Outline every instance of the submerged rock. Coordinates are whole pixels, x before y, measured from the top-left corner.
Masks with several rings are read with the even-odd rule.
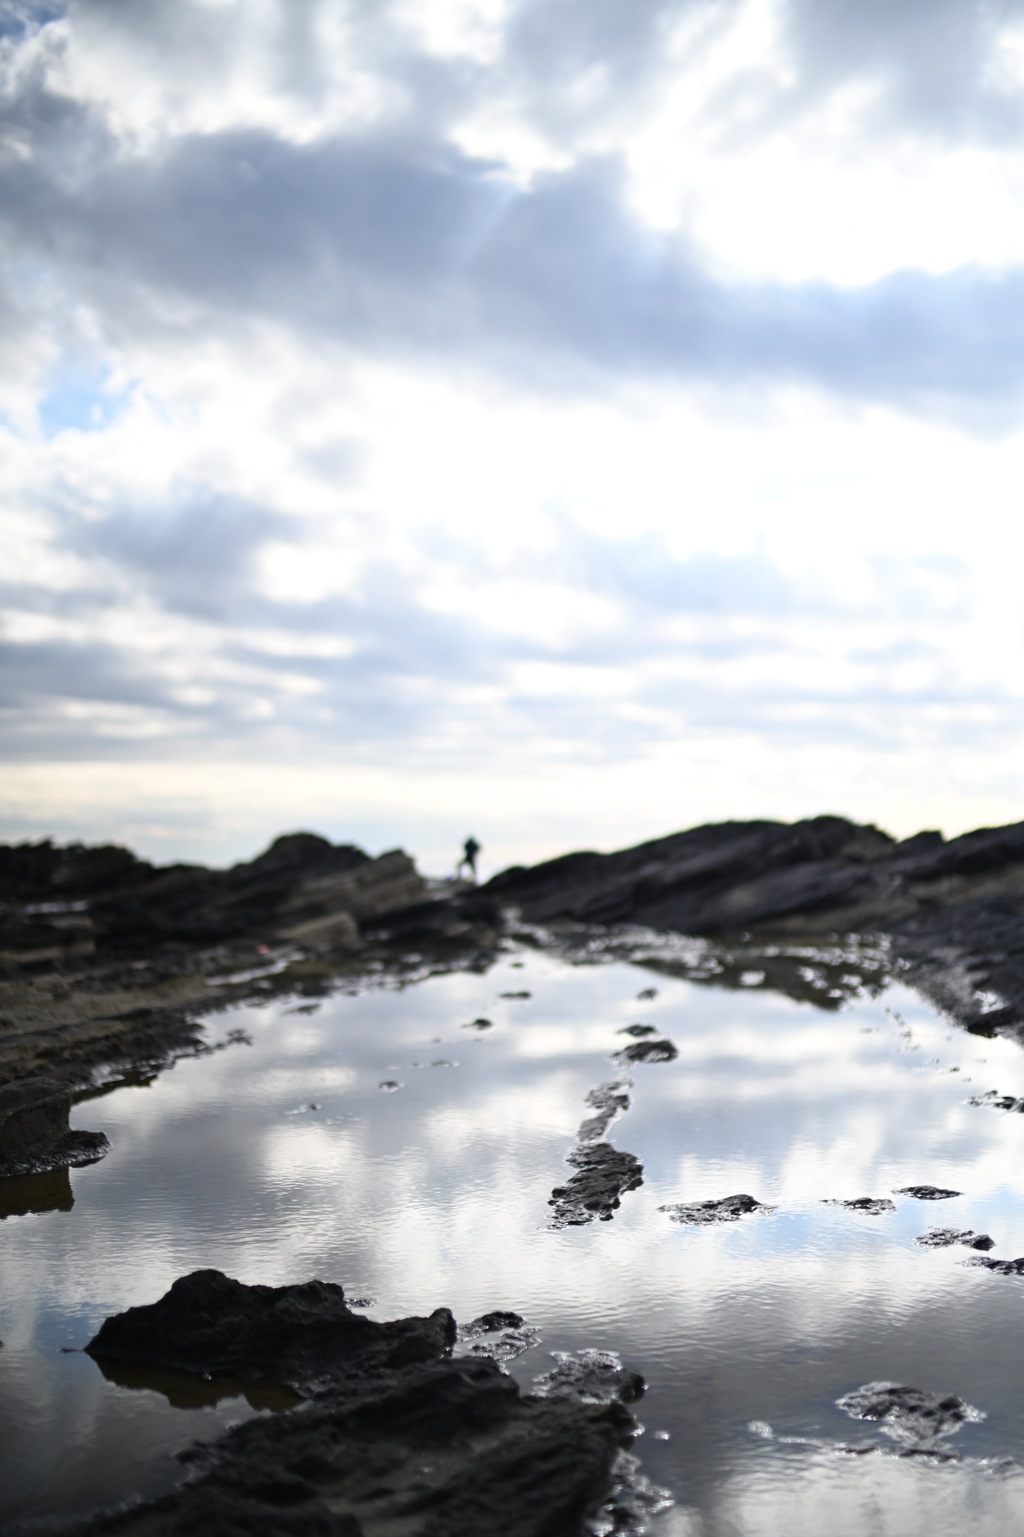
[[[894,1190],[894,1194],[910,1196],[916,1199],[932,1201],[949,1199],[959,1196],[962,1192],[929,1185],[913,1185]]]
[[[737,1221],[743,1216],[756,1211],[773,1212],[775,1208],[764,1204],[747,1194],[738,1194],[722,1198],[690,1203],[677,1203],[660,1206],[658,1210],[668,1213],[673,1221],[682,1224],[707,1225]]]
[[[575,1147],[566,1160],[578,1170],[567,1183],[553,1190],[548,1204],[554,1208],[550,1226],[556,1228],[572,1225],[583,1225],[596,1219],[608,1221],[619,1206],[621,1195],[642,1185],[643,1165],[633,1154],[620,1151],[605,1142],[595,1142]]]
[[[948,1228],[933,1228],[916,1237],[913,1241],[919,1246],[937,1248],[942,1247],[963,1246],[978,1250],[989,1250],[995,1246],[995,1242],[988,1234],[979,1234],[971,1230]]]
[[[624,1368],[620,1357],[615,1352],[585,1349],[575,1355],[565,1352],[552,1353],[557,1365],[532,1381],[535,1390],[539,1396],[567,1398],[587,1403],[633,1402],[640,1398],[646,1389],[642,1374]]]
[[[998,1274],[1024,1276],[1024,1257],[1002,1260],[984,1255],[974,1255],[964,1262],[969,1265],[985,1268]]]
[[[453,1345],[457,1333],[451,1313],[442,1307],[426,1318],[415,1317],[380,1323],[351,1311],[339,1285],[317,1281],[282,1287],[244,1284],[210,1268],[179,1278],[159,1302],[131,1308],[107,1319],[85,1348],[92,1356],[192,1371],[206,1376],[276,1381],[303,1393],[317,1392],[341,1374],[376,1367],[396,1367],[439,1358]]]
[[[831,1206],[838,1207],[870,1215],[876,1215],[890,1213],[896,1210],[895,1203],[886,1198],[865,1197],[846,1199],[826,1199],[821,1203]]]
[[[929,1449],[937,1442],[957,1432],[963,1424],[982,1421],[986,1415],[956,1395],[940,1395],[913,1387],[886,1382],[871,1382],[836,1400],[838,1407],[852,1418],[876,1422],[885,1435],[909,1448]]]
[[[629,1089],[632,1082],[628,1079],[602,1083],[588,1093],[586,1103],[594,1108],[598,1113],[582,1122],[577,1135],[580,1144],[591,1143],[601,1139],[612,1122],[630,1107]]]

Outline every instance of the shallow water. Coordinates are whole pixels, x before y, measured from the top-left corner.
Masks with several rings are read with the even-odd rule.
[[[495,1307],[518,1309],[542,1339],[508,1368],[525,1384],[550,1367],[553,1351],[614,1350],[649,1383],[636,1412],[647,1429],[636,1445],[645,1473],[676,1502],[650,1522],[659,1537],[831,1532],[832,1537],[1018,1529],[1024,1507],[1024,1376],[1018,1368],[1024,1280],[966,1267],[967,1249],[920,1249],[912,1240],[935,1225],[990,1232],[1000,1258],[1024,1253],[1024,1117],[965,1103],[987,1089],[1024,1096],[1024,1056],[1014,1044],[962,1034],[902,986],[827,1009],[769,992],[752,969],[742,990],[725,990],[622,963],[584,966],[522,948],[485,973],[441,976],[401,989],[231,1011],[210,1021],[212,1042],[244,1029],[249,1039],[78,1107],[73,1123],[108,1133],[113,1149],[104,1162],[37,1185],[8,1186],[0,1237],[0,1523],[37,1522],[168,1488],[180,1474],[174,1452],[248,1414],[274,1412],[281,1395],[141,1374],[110,1382],[81,1348],[107,1314],[159,1297],[179,1274],[212,1265],[250,1283],[334,1279],[383,1318],[450,1306],[462,1323]],[[565,1163],[595,1085],[629,1077],[631,1105],[606,1135],[643,1162],[644,1185],[626,1194],[612,1221],[551,1230],[548,1196],[574,1172]],[[849,1419],[836,1400],[874,1379],[959,1395],[985,1415],[944,1443],[959,1461],[908,1459],[874,1424]],[[776,1208],[721,1226],[678,1226],[659,1206],[745,1192]],[[633,1022],[649,1023],[678,1046],[677,1060],[622,1068],[613,1060]],[[897,1210],[871,1217],[823,1201],[889,1195]],[[892,1194],[898,1187],[926,1183],[963,1192],[935,1203]]]

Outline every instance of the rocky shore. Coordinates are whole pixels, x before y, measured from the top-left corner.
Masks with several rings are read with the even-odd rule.
[[[375,857],[303,832],[280,838],[261,856],[224,872],[186,865],[157,868],[121,848],[56,847],[48,842],[0,847],[0,1216],[71,1205],[67,1169],[106,1155],[105,1136],[68,1125],[71,1108],[125,1083],[145,1081],[179,1056],[207,1052],[204,1018],[228,1003],[279,996],[315,1000],[333,990],[414,978],[440,969],[489,969],[509,936],[587,960],[597,953],[639,959],[656,971],[675,965],[663,936],[702,937],[717,953],[714,986],[748,985],[753,964],[761,984],[835,1009],[846,992],[901,976],[968,1031],[1024,1038],[1024,824],[945,839],[932,831],[898,842],[876,828],[823,816],[799,823],[747,822],[700,827],[611,854],[583,852],[500,874],[483,886],[426,881],[402,850]],[[298,1410],[245,1424],[192,1460],[193,1480],[162,1502],[103,1518],[89,1530],[160,1534],[180,1531],[326,1533],[347,1537],[460,1533],[571,1537],[609,1494],[635,1426],[618,1390],[521,1393],[484,1339],[459,1356],[456,1324],[442,1307],[427,1318],[377,1324],[352,1312],[340,1289],[319,1281],[286,1288],[246,1287],[208,1270],[180,1280],[166,1298],[107,1321],[88,1348],[106,1372],[163,1368],[278,1386],[304,1401]],[[629,1104],[625,1080],[595,1088],[569,1162],[573,1172],[550,1201],[553,1227],[609,1215],[639,1180],[638,1165],[603,1141],[609,1122]],[[619,1066],[666,1059],[675,1048],[635,1025],[617,1056]],[[808,980],[808,946],[828,984]],[[968,1243],[979,1235],[958,1232],[942,1242]]]

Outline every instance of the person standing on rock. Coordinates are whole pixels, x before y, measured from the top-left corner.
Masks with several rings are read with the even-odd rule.
[[[463,856],[457,867],[456,878],[460,877],[463,869],[468,867],[471,879],[477,882],[476,859],[481,847],[471,834],[465,842]]]

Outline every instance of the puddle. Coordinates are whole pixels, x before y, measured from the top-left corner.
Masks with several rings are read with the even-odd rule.
[[[691,942],[660,940],[643,967],[585,946],[570,959],[522,947],[485,974],[444,975],[406,988],[324,998],[315,1013],[297,1012],[294,999],[213,1018],[209,1038],[227,1047],[80,1106],[72,1120],[111,1139],[105,1162],[0,1189],[0,1525],[43,1522],[171,1487],[181,1472],[174,1453],[240,1419],[281,1409],[288,1395],[243,1385],[122,1371],[108,1378],[80,1349],[108,1314],[157,1298],[184,1272],[212,1266],[247,1282],[339,1281],[379,1319],[450,1306],[466,1329],[460,1351],[493,1346],[522,1385],[558,1383],[570,1371],[642,1373],[647,1389],[634,1408],[647,1430],[634,1447],[644,1478],[672,1492],[673,1507],[643,1518],[658,1537],[830,1532],[830,1537],[942,1537],[966,1526],[1008,1531],[1024,1524],[1024,1383],[1016,1363],[1024,1278],[971,1265],[971,1239],[991,1235],[995,1261],[1024,1256],[1024,1118],[967,1102],[990,1092],[1024,1097],[1024,1055],[1012,1043],[959,1033],[905,987],[859,996],[849,955],[720,954]],[[902,1444],[883,1431],[946,1402],[968,1405],[942,1443]],[[889,1392],[904,1418],[872,1409],[868,1390]],[[628,1041],[673,1048],[626,1054]],[[586,1207],[589,1174],[600,1190]]]

